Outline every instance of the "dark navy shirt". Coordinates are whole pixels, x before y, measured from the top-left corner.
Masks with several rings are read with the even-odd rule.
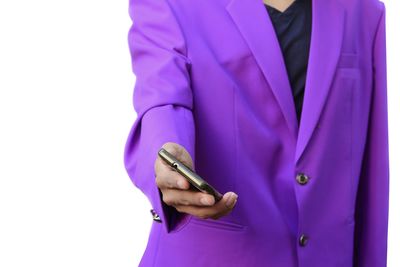
[[[276,32],[284,59],[294,99],[298,121],[300,122],[301,113],[303,104],[306,76],[308,61],[311,32],[311,0],[295,0],[287,9],[282,12],[264,3],[272,22]]]

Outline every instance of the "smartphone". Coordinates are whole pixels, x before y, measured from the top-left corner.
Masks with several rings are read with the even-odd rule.
[[[176,171],[186,178],[193,187],[202,192],[210,194],[214,196],[216,202],[222,199],[223,195],[214,188],[203,179],[190,168],[184,164],[175,157],[173,155],[163,148],[158,151],[158,155],[170,166]]]

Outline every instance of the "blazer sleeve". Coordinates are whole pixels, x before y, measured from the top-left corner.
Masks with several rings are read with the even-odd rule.
[[[387,90],[386,61],[385,8],[384,4],[380,2],[382,8],[373,46],[373,90],[369,116],[369,124],[362,168],[357,197],[355,216],[355,262],[354,266],[361,267],[382,267],[386,266],[387,256],[388,211],[389,199],[389,157],[388,134]]]
[[[174,208],[165,204],[162,200],[162,195],[155,181],[155,174],[154,165],[158,151],[165,142],[175,142],[185,147],[195,163],[194,145],[195,135],[194,121],[192,112],[193,104],[193,97],[190,85],[190,61],[187,56],[186,43],[180,27],[167,0],[129,0],[129,13],[132,23],[128,33],[128,42],[132,66],[136,79],[133,92],[133,106],[137,115],[126,141],[124,153],[124,164],[127,172],[134,185],[142,191],[148,198],[154,211],[158,214],[167,233],[177,231],[184,225],[188,218],[188,214],[179,212]]]

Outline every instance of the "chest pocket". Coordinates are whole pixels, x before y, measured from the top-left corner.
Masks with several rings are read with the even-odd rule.
[[[360,61],[359,57],[357,53],[343,52],[342,52],[339,57],[337,67],[336,69],[338,78],[341,78],[352,79],[355,84],[357,79],[358,81],[360,74]]]

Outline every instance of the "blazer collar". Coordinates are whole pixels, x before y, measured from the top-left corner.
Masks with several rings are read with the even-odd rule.
[[[228,0],[225,8],[248,45],[271,88],[281,109],[289,129],[296,141],[295,163],[298,162],[316,127],[327,97],[339,57],[341,48],[344,22],[344,8],[337,1],[323,0],[312,0],[312,24],[310,48],[303,106],[300,125],[298,125],[293,97],[281,49],[272,23],[262,0]]]

